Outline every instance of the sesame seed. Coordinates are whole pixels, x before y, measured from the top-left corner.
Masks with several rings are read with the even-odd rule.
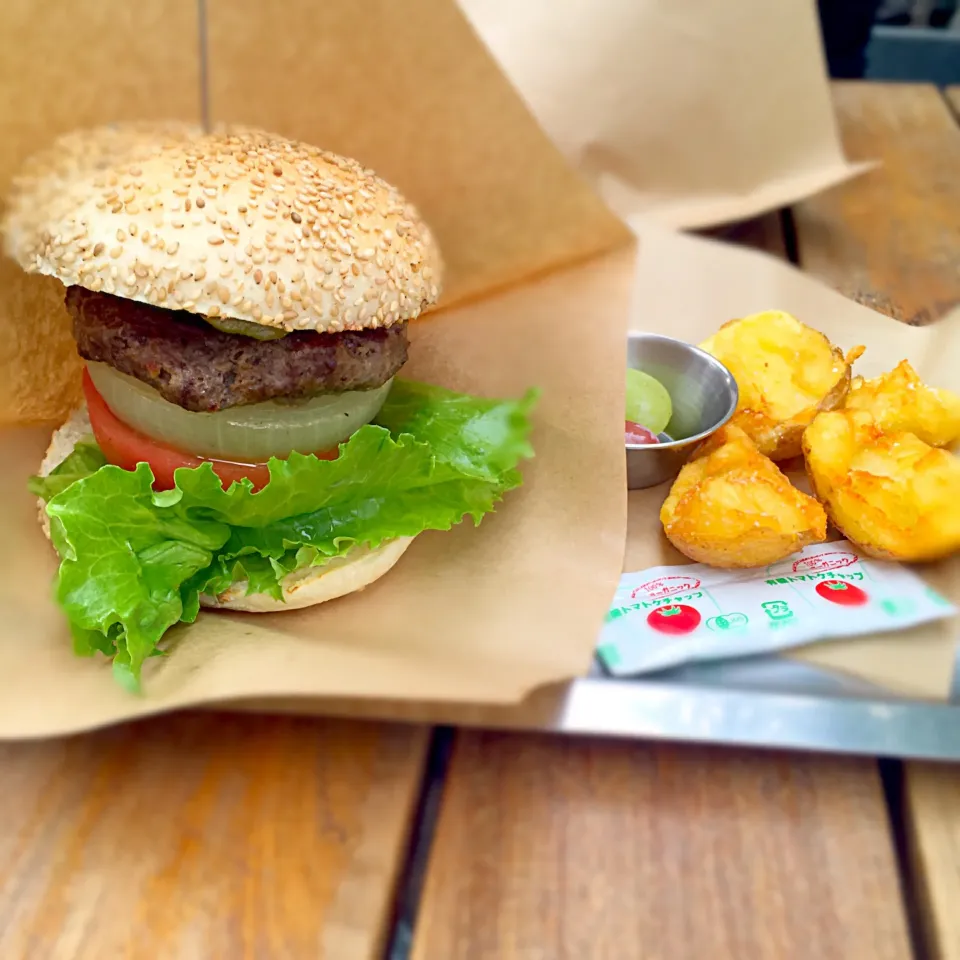
[[[196,206],[201,209],[205,207],[206,203],[205,199],[201,196],[196,199]]]
[[[222,237],[214,235],[210,235],[207,239],[208,244],[216,246],[224,243],[224,239]]]
[[[292,212],[290,217],[293,222],[299,224],[302,222],[302,218],[300,214],[296,212]]]
[[[94,247],[92,252],[94,256],[101,256],[105,249],[105,244],[99,241]]]
[[[109,254],[112,259],[117,259],[121,256],[122,252],[122,247],[118,245],[111,249]]]

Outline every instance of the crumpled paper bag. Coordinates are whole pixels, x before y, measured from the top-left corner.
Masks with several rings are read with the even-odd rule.
[[[871,165],[848,163],[843,155],[832,106],[814,0],[698,0],[692,3],[661,0],[459,0],[464,11],[560,150],[622,218],[642,213],[674,227],[704,227],[751,216],[792,203],[858,174]]]

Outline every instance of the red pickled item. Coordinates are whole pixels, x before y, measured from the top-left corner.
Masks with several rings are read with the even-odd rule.
[[[628,420],[625,423],[625,442],[629,445],[636,445],[655,444],[660,442],[659,438],[644,426]]]

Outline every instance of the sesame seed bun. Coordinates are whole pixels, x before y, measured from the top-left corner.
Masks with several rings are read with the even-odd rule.
[[[409,537],[388,541],[376,549],[356,548],[344,557],[336,558],[320,566],[302,568],[286,576],[281,582],[284,600],[280,601],[264,594],[247,594],[247,582],[236,582],[218,596],[201,596],[201,603],[204,607],[245,612],[279,612],[307,607],[338,598],[365,588],[390,571],[415,538]],[[70,418],[55,432],[38,471],[40,476],[46,476],[70,455],[77,443],[93,435],[87,410],[85,404],[71,414]],[[43,502],[39,500],[39,520],[45,536],[50,539],[50,519],[46,513]]]
[[[82,403],[54,433],[38,471],[39,476],[46,477],[70,455],[78,443],[85,438],[93,438],[92,430],[86,404]],[[44,501],[38,500],[39,519],[45,536],[50,539],[50,519],[46,512]]]
[[[56,217],[65,209],[69,210],[69,198],[65,192],[68,185],[119,163],[139,162],[167,147],[201,137],[201,127],[176,121],[145,121],[114,124],[69,132],[58,137],[49,145],[28,158],[14,177],[8,194],[3,226],[5,252],[25,268],[29,267],[36,248],[36,239],[45,222]]]
[[[376,549],[355,548],[344,557],[336,558],[319,567],[305,567],[286,576],[281,582],[284,600],[280,601],[265,594],[247,594],[247,582],[236,582],[217,597],[201,596],[200,601],[203,607],[255,613],[279,612],[308,607],[360,591],[381,578],[391,570],[413,541],[412,537],[388,541]]]
[[[329,332],[375,328],[414,318],[439,297],[441,264],[435,241],[415,210],[397,190],[354,161],[299,143],[254,130],[212,134],[164,145],[142,159],[130,160],[66,181],[59,202],[44,209],[49,216],[38,229],[24,232],[14,244],[24,269],[57,277],[64,283],[176,310],[255,323],[287,331],[306,330]]]

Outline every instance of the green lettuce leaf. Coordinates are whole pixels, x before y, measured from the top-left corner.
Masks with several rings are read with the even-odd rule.
[[[235,582],[248,581],[248,590],[282,598],[281,579],[300,566],[321,564],[358,546],[375,548],[386,541],[431,530],[447,530],[469,516],[477,524],[506,492],[522,483],[517,463],[531,455],[529,414],[537,398],[534,392],[515,402],[480,399],[428,385],[397,380],[375,424],[360,428],[340,449],[339,458],[329,461],[294,453],[287,459],[269,461],[270,483],[256,493],[248,480],[224,488],[209,465],[176,471],[174,490],[154,492],[153,474],[145,462],[130,472],[108,464],[95,443],[83,443],[46,478],[31,478],[30,490],[47,501],[53,542],[61,557],[55,595],[70,623],[78,655],[104,654],[112,658],[116,678],[129,689],[138,690],[143,662],[156,654],[164,633],[178,621],[192,622],[198,614],[200,594],[218,594]]]

